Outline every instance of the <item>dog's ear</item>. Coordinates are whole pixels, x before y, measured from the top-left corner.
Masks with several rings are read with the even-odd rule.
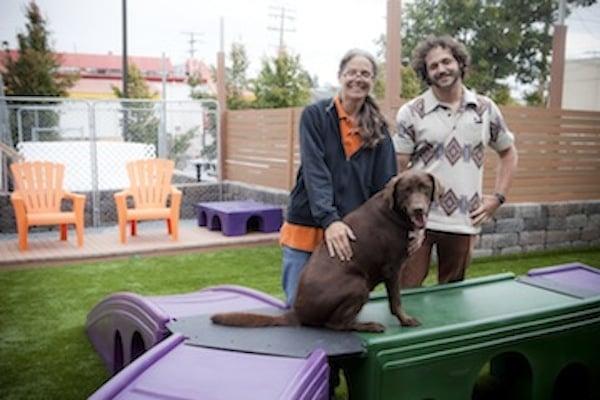
[[[431,198],[432,203],[434,201],[439,202],[439,201],[445,190],[443,186],[439,180],[436,176],[430,173],[428,173],[429,176],[432,182],[433,188]]]
[[[385,202],[391,210],[395,208],[396,197],[395,194],[397,184],[399,183],[401,178],[401,174],[398,174],[388,181],[386,185],[383,190],[383,197]]]

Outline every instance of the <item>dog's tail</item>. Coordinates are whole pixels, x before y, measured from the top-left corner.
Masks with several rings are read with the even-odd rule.
[[[242,312],[236,312],[220,313],[212,315],[211,318],[212,322],[216,324],[229,326],[248,327],[286,326],[294,326],[299,324],[297,319],[293,311],[290,311],[279,316],[258,314]]]

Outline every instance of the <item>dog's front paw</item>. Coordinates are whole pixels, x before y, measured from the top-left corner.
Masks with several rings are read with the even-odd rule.
[[[407,315],[406,314],[403,318],[399,318],[399,319],[401,326],[411,327],[415,327],[421,325],[421,323],[415,318],[411,316]]]
[[[364,332],[366,332],[381,333],[385,331],[385,326],[379,323],[375,322],[363,322],[361,323],[357,323],[354,328],[354,330]]]

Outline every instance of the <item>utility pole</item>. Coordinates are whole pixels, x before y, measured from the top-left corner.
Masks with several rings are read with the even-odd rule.
[[[197,43],[201,43],[203,42],[196,39],[197,36],[201,36],[204,34],[201,32],[186,31],[181,33],[188,35],[190,37],[188,41],[190,47],[189,49],[190,59],[194,59],[195,53],[195,44]]]
[[[270,30],[279,32],[279,38],[278,53],[281,57],[281,55],[285,54],[286,50],[284,35],[285,32],[295,32],[295,29],[286,28],[286,21],[294,21],[296,16],[292,15],[296,12],[295,11],[281,6],[270,6],[271,12],[269,14],[270,17],[275,18],[279,20],[278,26],[271,26],[267,28]]]
[[[122,82],[123,88],[122,92],[125,99],[129,98],[128,87],[128,62],[127,39],[127,0],[122,0],[122,34],[123,44],[122,67]],[[121,103],[123,108],[123,130],[122,135],[124,141],[130,141],[129,132],[129,125],[128,121],[129,113],[127,106],[123,106],[124,103]],[[97,202],[94,204],[98,204]]]
[[[400,32],[401,18],[401,0],[387,0],[387,15],[386,19],[387,23],[386,48],[386,63],[385,80],[386,84],[384,102],[384,110],[391,118],[395,110],[396,111],[400,106],[401,80],[401,36]]]
[[[225,175],[226,139],[226,122],[227,104],[226,81],[224,41],[224,20],[222,16],[220,19],[220,42],[219,51],[217,54],[217,82],[218,118],[219,123],[218,124],[219,130],[217,133],[217,149],[218,153],[217,166],[217,173],[219,185],[219,199],[222,199],[222,184]]]
[[[128,76],[128,63],[127,40],[127,0],[122,0],[122,36],[123,44],[122,67],[122,73],[123,97],[128,99],[128,90],[127,86]]]
[[[164,52],[162,52],[161,61],[161,84],[162,88],[161,105],[161,115],[159,128],[158,149],[158,154],[160,158],[168,158],[167,149],[167,142],[166,125],[167,121],[166,102],[167,71],[166,64],[166,57]]]
[[[565,49],[567,28],[565,24],[566,4],[566,0],[559,0],[559,19],[554,26],[552,49],[552,59],[550,75],[549,108],[561,110],[562,106],[562,101],[564,74],[565,54]]]

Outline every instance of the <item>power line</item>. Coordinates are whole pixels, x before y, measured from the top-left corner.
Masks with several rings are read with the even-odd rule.
[[[580,26],[584,28],[588,33],[592,34],[591,30],[589,28],[586,23],[581,17],[577,16],[575,16],[574,19],[580,22]]]
[[[198,43],[203,43],[203,41],[196,39],[197,36],[201,36],[205,33],[201,32],[186,31],[181,33],[184,33],[182,34],[189,35],[189,39],[188,42],[190,47],[189,49],[190,59],[194,59],[195,51],[195,44]]]
[[[580,21],[584,21],[589,22],[595,24],[600,24],[600,18],[584,18],[578,15],[574,17]]]
[[[284,37],[284,32],[295,32],[295,29],[286,28],[286,21],[295,21],[295,10],[290,9],[282,6],[270,6],[269,8],[273,11],[268,14],[272,18],[277,18],[279,23],[277,27],[270,26],[267,30],[279,31],[279,39],[278,52],[280,55],[285,53],[286,47]]]
[[[569,17],[574,17],[580,20],[591,21],[589,22],[593,21],[597,23],[600,23],[600,15],[592,13],[584,7],[585,8],[577,8],[573,11]]]

